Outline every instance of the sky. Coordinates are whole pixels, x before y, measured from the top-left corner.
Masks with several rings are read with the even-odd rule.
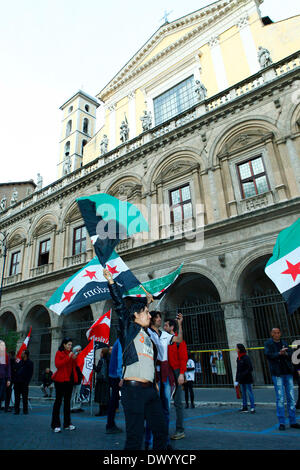
[[[7,1],[0,0],[1,13],[0,24],[0,84],[1,98],[0,129],[1,141],[0,164],[0,183],[10,181],[23,181],[32,179],[36,182],[38,172],[43,176],[43,186],[49,185],[57,179],[57,168],[61,129],[62,111],[58,108],[80,88],[94,97],[144,44],[164,22],[164,12],[170,13],[168,17],[170,22],[212,3],[207,0],[153,0],[149,2],[116,0],[108,2],[104,0],[22,0]],[[300,13],[299,0],[265,0],[260,9],[263,16],[269,16],[274,22]]]

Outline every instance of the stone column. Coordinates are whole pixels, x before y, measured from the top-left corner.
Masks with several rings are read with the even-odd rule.
[[[245,319],[243,315],[242,307],[240,302],[236,301],[225,304],[224,309],[224,317],[226,328],[229,349],[232,349],[236,347],[236,344],[241,343],[246,346],[247,342],[247,328]],[[233,350],[230,354],[230,358],[232,373],[232,378],[233,382],[235,381],[236,369],[236,363],[237,353]]]
[[[282,162],[280,161],[280,157],[272,139],[273,138],[268,138],[265,143],[267,151],[269,156],[269,160],[272,167],[273,172],[273,176],[275,183],[275,190],[278,197],[278,201],[283,201],[287,199],[287,191],[286,182],[284,176],[284,171],[282,166]]]
[[[237,215],[237,203],[235,199],[234,191],[233,190],[233,186],[229,169],[228,157],[225,157],[221,162],[221,166],[224,177],[225,182],[226,200],[227,210],[229,217],[232,217]]]
[[[214,168],[213,169],[214,173],[215,189],[215,196],[218,202],[219,216],[220,219],[227,219],[228,215],[227,214],[225,203],[224,191],[222,181],[221,169],[220,165],[219,165]]]
[[[299,196],[300,190],[300,159],[292,139],[288,137],[285,142],[283,141],[278,142],[278,148],[281,155],[283,154],[283,159],[285,162],[284,168],[287,178],[292,198]]]
[[[67,267],[68,265],[68,258],[70,255],[67,248],[72,246],[72,244],[70,240],[70,222],[66,222],[65,227],[65,228],[63,231],[64,235],[63,246],[63,253],[62,255],[63,259],[63,263],[64,267]]]
[[[50,367],[53,373],[56,369],[55,362],[55,356],[63,338],[62,327],[63,326],[56,326],[48,329],[51,331],[51,348],[50,363]],[[62,319],[61,322],[62,324]]]
[[[212,205],[211,191],[210,186],[210,182],[208,174],[208,171],[202,171],[200,175],[201,179],[201,183],[203,187],[203,192],[204,208],[205,212],[204,217],[205,224],[209,224],[214,222],[215,218],[214,215],[214,211]]]

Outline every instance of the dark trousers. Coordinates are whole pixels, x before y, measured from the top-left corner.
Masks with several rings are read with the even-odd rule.
[[[111,394],[108,406],[107,417],[107,422],[106,427],[107,429],[112,428],[115,426],[115,417],[116,409],[118,408],[119,404],[119,389],[120,391],[119,385],[120,379],[118,378],[109,378],[109,382],[111,390]]]
[[[15,403],[14,408],[16,413],[19,413],[20,409],[20,400],[22,394],[23,406],[23,411],[24,413],[28,413],[28,402],[29,384],[27,383],[22,382],[20,383],[16,383],[14,384],[15,398]]]
[[[183,415],[182,394],[182,386],[178,384],[178,378],[180,374],[180,370],[176,369],[175,371],[174,369],[174,374],[176,381],[176,388],[175,392],[173,396],[174,400],[174,404],[176,412],[176,431],[184,432],[183,423]]]
[[[139,385],[135,386],[127,384],[125,380],[121,390],[121,400],[124,410],[126,426],[126,435],[125,450],[141,450],[144,431],[144,421],[146,420],[153,434],[153,450],[165,450],[167,445],[168,432],[160,398],[155,386],[145,388]]]
[[[61,427],[60,418],[60,410],[63,399],[64,401],[64,420],[63,424],[64,428],[68,427],[71,423],[71,414],[70,410],[71,406],[70,405],[73,386],[72,382],[55,382],[56,397],[53,408],[52,417],[51,428],[53,429],[57,427]]]
[[[11,398],[12,392],[12,388],[13,384],[11,383],[9,387],[6,388],[5,406],[5,410],[8,411]]]
[[[5,378],[1,378],[0,381],[0,403],[5,400],[6,395],[7,383],[7,379]]]
[[[194,400],[193,383],[195,382],[191,381],[188,381],[184,383],[185,394],[185,398],[186,404],[187,406],[189,402],[189,393],[190,395],[191,404],[194,404]]]

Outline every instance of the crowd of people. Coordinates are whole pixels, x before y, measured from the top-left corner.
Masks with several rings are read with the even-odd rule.
[[[100,406],[96,416],[107,416],[106,433],[110,434],[124,432],[115,422],[115,417],[119,407],[120,395],[125,417],[126,436],[125,450],[151,449],[156,450],[172,449],[171,441],[185,438],[184,421],[184,398],[186,404],[185,408],[195,408],[193,385],[195,380],[195,363],[183,338],[183,317],[180,312],[175,319],[165,319],[163,325],[161,312],[148,310],[153,299],[151,295],[147,295],[147,303],[137,300],[126,306],[118,287],[109,271],[105,269],[104,273],[119,321],[119,337],[112,347],[102,348],[98,362],[94,366],[96,381],[94,401]],[[82,401],[80,397],[82,374],[77,363],[77,357],[81,349],[80,345],[73,347],[72,338],[64,338],[55,356],[55,365],[56,369],[54,373],[47,367],[43,373],[41,389],[45,397],[51,397],[55,388],[55,399],[52,412],[51,427],[56,434],[62,431],[60,412],[63,402],[63,429],[72,431],[76,429],[71,420],[71,413],[82,411]],[[292,350],[282,338],[280,328],[272,328],[271,337],[265,344],[264,352],[269,365],[276,396],[276,406],[280,432],[286,429],[284,401],[286,397],[290,427],[300,429],[296,419],[296,409],[300,409],[300,364],[296,365],[292,363]],[[28,349],[23,351],[21,360],[17,361],[14,352],[6,353],[4,341],[0,345],[0,401],[5,403],[4,412],[11,411],[12,386],[14,391],[14,414],[20,414],[20,400],[22,396],[24,414],[28,414],[28,390],[33,371],[33,366]],[[237,364],[234,386],[241,388],[242,402],[241,413],[249,413],[248,400],[250,403],[250,414],[256,412],[253,384],[253,366],[244,344],[236,344]],[[176,415],[176,431],[169,435],[170,410],[172,398],[175,407]],[[298,400],[295,404],[293,377],[298,384]]]

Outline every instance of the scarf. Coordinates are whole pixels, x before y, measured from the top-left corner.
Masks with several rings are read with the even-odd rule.
[[[239,360],[248,353],[245,353],[247,352],[241,353],[239,352],[238,355],[238,360]]]

